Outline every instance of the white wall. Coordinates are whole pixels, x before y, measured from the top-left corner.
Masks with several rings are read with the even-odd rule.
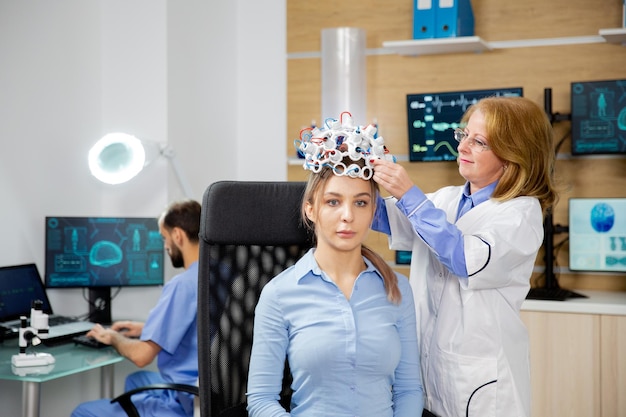
[[[106,132],[123,131],[173,146],[195,198],[200,200],[208,184],[221,179],[256,180],[286,180],[286,157],[284,150],[286,118],[286,0],[256,1],[170,0],[56,0],[0,0],[0,217],[3,231],[0,235],[0,266],[35,262],[43,274],[43,218],[47,215],[157,216],[170,201],[185,197],[170,166],[162,159],[154,163],[131,182],[117,187],[98,183],[88,172],[85,157],[90,146]],[[98,397],[99,373],[94,371],[42,385],[42,415],[67,416],[77,403]],[[113,302],[113,317],[144,319],[160,294],[160,287],[138,290],[125,288]],[[58,313],[81,314],[88,310],[79,290],[50,290],[51,302]],[[0,381],[0,401],[3,405],[2,415],[20,415],[21,386],[17,382]],[[127,362],[116,366],[116,392],[122,392],[124,375],[136,368]]]

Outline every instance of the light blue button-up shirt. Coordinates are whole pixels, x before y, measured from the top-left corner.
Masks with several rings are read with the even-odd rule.
[[[366,258],[367,269],[358,276],[349,300],[326,274],[321,271],[314,258],[312,249],[294,265],[273,279],[264,287],[255,313],[254,336],[248,385],[248,409],[250,417],[289,416],[324,417],[360,416],[365,417],[417,417],[422,415],[423,399],[413,298],[407,278],[398,274],[399,286],[403,300],[398,306],[388,301],[382,277]],[[293,377],[291,415],[277,403],[281,388],[285,356],[287,357]]]

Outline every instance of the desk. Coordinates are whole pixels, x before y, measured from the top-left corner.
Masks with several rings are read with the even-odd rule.
[[[113,394],[113,364],[123,361],[123,357],[112,348],[95,349],[70,343],[52,347],[45,347],[41,345],[35,348],[29,347],[28,352],[47,352],[53,355],[55,359],[55,364],[42,367],[24,367],[16,368],[12,366],[11,359],[13,355],[18,353],[17,339],[12,339],[0,344],[0,379],[22,381],[22,417],[39,417],[40,409],[40,389],[41,383],[98,368],[101,368],[101,394],[103,398],[111,398]]]
[[[612,292],[588,290],[573,290],[576,292],[586,296],[589,298],[573,298],[562,301],[540,300],[525,300],[520,308],[523,311],[569,313],[613,315],[620,316],[626,316],[626,292]]]

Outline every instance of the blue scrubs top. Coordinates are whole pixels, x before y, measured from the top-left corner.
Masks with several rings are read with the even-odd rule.
[[[141,340],[151,340],[162,348],[157,357],[159,371],[165,381],[193,385],[197,384],[198,374],[197,318],[198,263],[194,262],[189,268],[166,283],[157,304],[150,312],[142,330]]]

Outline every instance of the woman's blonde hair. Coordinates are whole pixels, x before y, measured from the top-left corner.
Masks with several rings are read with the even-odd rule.
[[[318,173],[311,172],[306,186],[301,207],[301,217],[304,224],[312,233],[315,237],[315,223],[310,220],[306,215],[306,207],[307,203],[316,208],[315,202],[320,200],[324,191],[325,186],[329,179],[334,175],[332,167],[326,166],[321,169]],[[396,274],[386,261],[379,255],[362,244],[361,251],[362,255],[368,259],[380,273],[382,276],[388,300],[396,304],[400,303],[401,297]],[[368,181],[370,185],[372,200],[372,215],[375,210],[375,202],[379,189],[378,185],[373,179],[365,180],[356,177],[354,181]],[[347,166],[355,162],[348,159],[343,161]],[[358,165],[364,165],[363,160],[356,162]],[[314,237],[314,245],[317,241]]]
[[[521,97],[491,97],[480,100],[469,108],[460,122],[465,125],[473,113],[479,111],[485,117],[486,133],[490,148],[497,157],[504,161],[505,169],[491,197],[498,201],[506,201],[519,196],[529,196],[538,198],[544,214],[557,202],[558,197],[555,187],[553,175],[555,159],[555,152],[553,142],[553,132],[551,124],[543,109],[531,100]]]

